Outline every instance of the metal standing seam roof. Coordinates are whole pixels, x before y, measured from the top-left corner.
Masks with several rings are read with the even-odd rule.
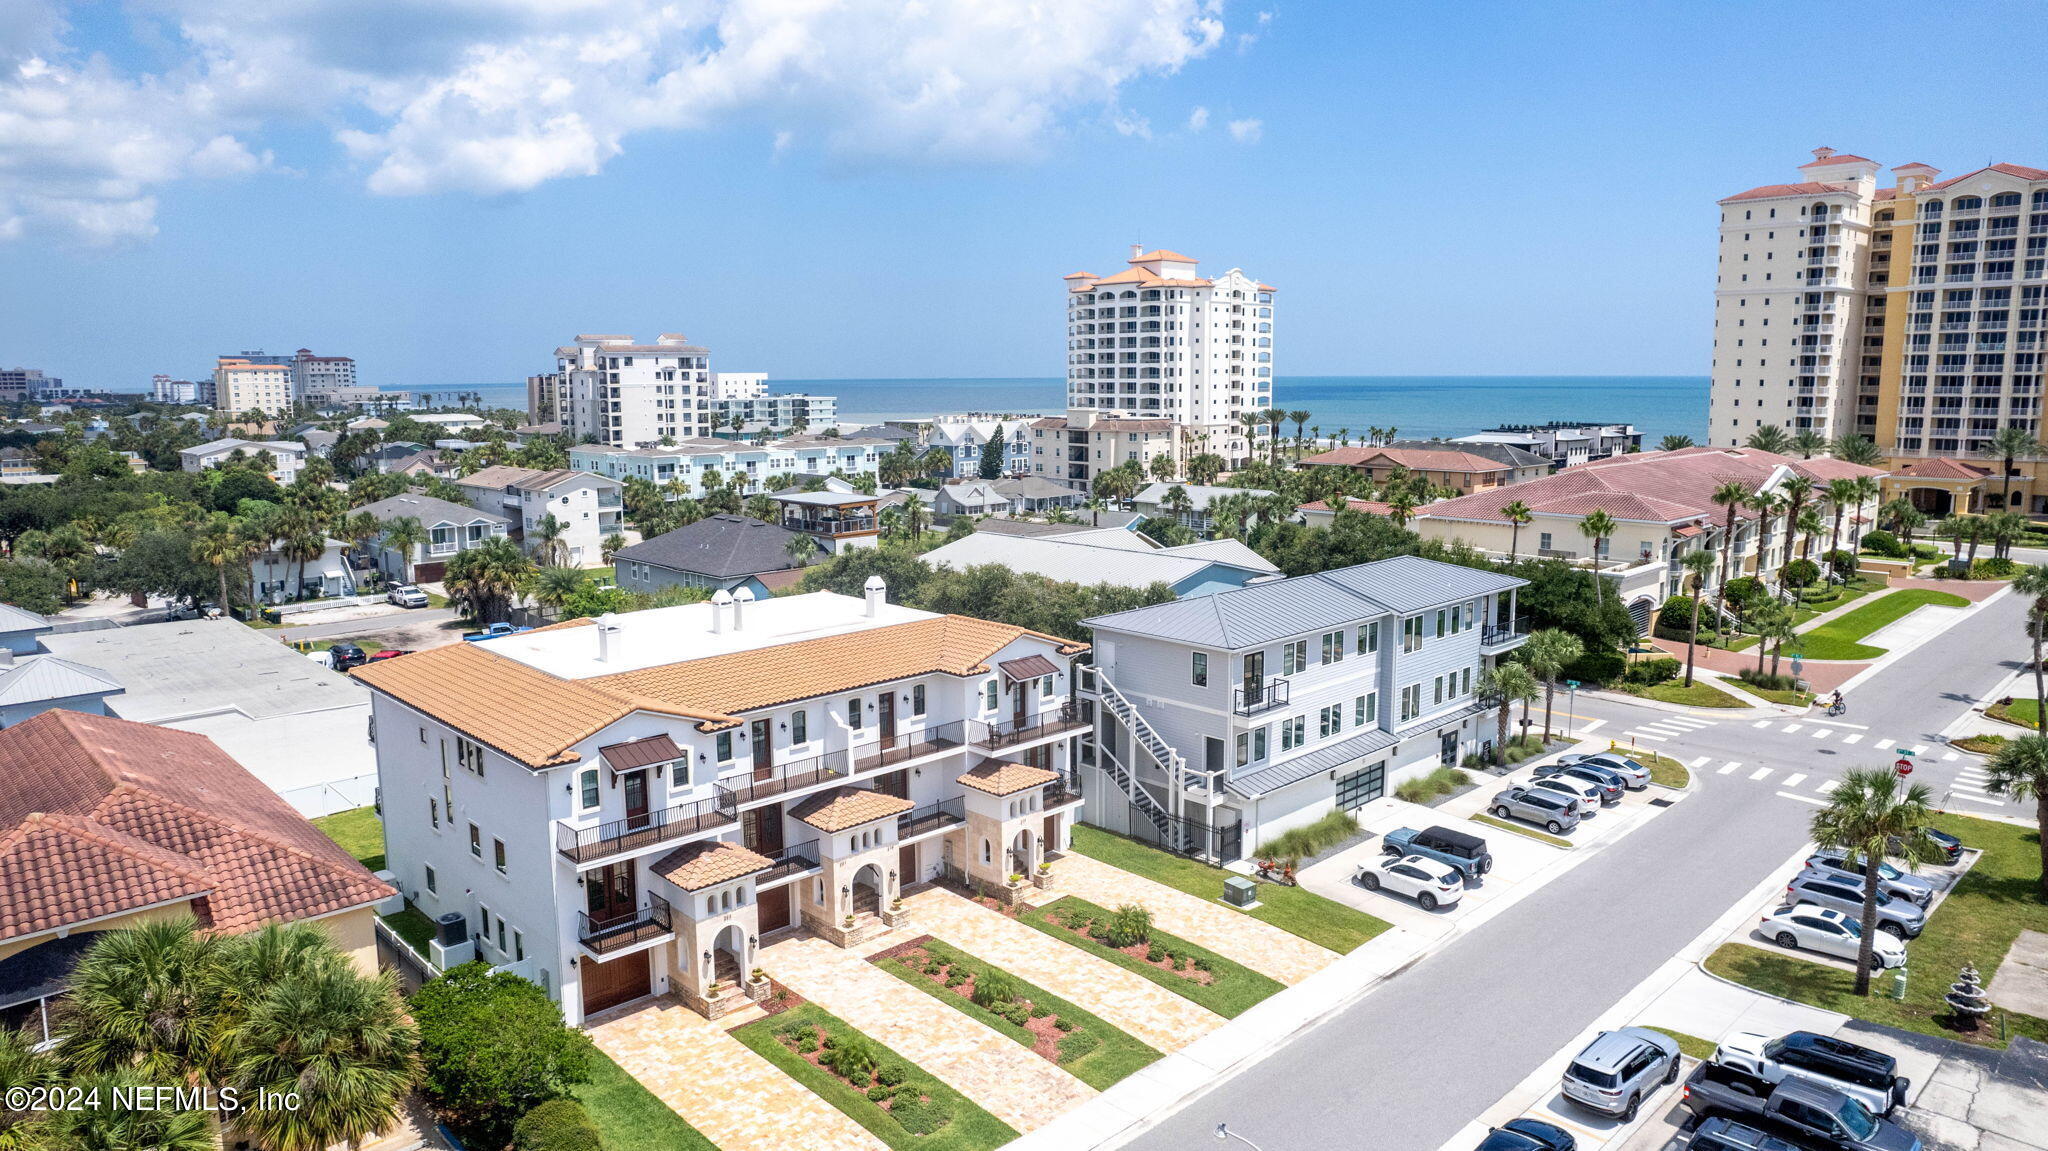
[[[0,634],[30,631],[50,631],[54,625],[46,617],[11,604],[0,603]]]
[[[0,705],[15,705],[91,695],[119,694],[126,689],[108,672],[53,655],[20,657],[12,666],[0,667]]]
[[[1333,769],[1351,761],[1374,754],[1395,744],[1400,739],[1395,733],[1374,729],[1308,752],[1283,762],[1226,778],[1226,786],[1231,790],[1247,797],[1259,796]]]
[[[1222,649],[1245,649],[1373,616],[1408,613],[1525,585],[1526,580],[1407,555],[1341,569],[1258,584],[1192,599],[1180,600],[1083,620],[1088,627]]]
[[[1061,536],[1046,537],[1014,536],[977,532],[927,553],[923,558],[928,564],[959,569],[986,564],[999,564],[1018,572],[1056,580],[1088,584],[1106,583],[1141,588],[1156,583],[1176,584],[1217,568],[1236,568],[1264,575],[1276,570],[1264,563],[1255,568],[1220,557],[1179,554],[1177,549],[1113,546]]]

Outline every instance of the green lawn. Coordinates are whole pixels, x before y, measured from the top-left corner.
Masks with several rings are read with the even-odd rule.
[[[601,1051],[592,1051],[591,1080],[573,1090],[600,1131],[605,1151],[718,1151],[714,1145]]]
[[[1570,848],[1575,846],[1568,840],[1531,827],[1527,827],[1515,822],[1502,820],[1487,814],[1476,814],[1468,818],[1474,822],[1522,835],[1560,848]]]
[[[1704,1061],[1711,1058],[1717,1046],[1714,1042],[1668,1028],[1652,1026],[1647,1029],[1666,1035],[1677,1042],[1684,1056]]]
[[[1814,601],[1803,598],[1794,610],[1794,627],[1801,627],[1819,616],[1839,609],[1871,592],[1883,590],[1888,585],[1879,581],[1857,576],[1824,601]],[[1757,641],[1754,635],[1738,637],[1719,645],[1723,650],[1740,651],[1754,647]]]
[[[311,819],[312,824],[373,872],[385,867],[385,852],[381,821],[372,805]]]
[[[1348,953],[1389,928],[1389,923],[1298,887],[1261,883],[1257,894],[1261,905],[1246,913],[1340,954]],[[1072,831],[1072,849],[1092,858],[1196,896],[1220,902],[1224,881],[1234,873],[1139,843],[1093,826],[1077,824]]]
[[[436,933],[436,926],[433,921],[408,901],[403,909],[396,914],[383,917],[385,923],[391,928],[422,957],[430,957],[430,943]]]
[[[1908,945],[1911,972],[1905,1001],[1894,1001],[1889,994],[1895,972],[1881,972],[1873,979],[1873,995],[1860,999],[1853,994],[1853,974],[1785,953],[1740,943],[1724,944],[1707,959],[1707,968],[1716,974],[1766,992],[1885,1025],[1932,1035],[1965,1038],[1941,1026],[1948,1010],[1942,998],[1963,962],[1974,963],[1988,985],[2021,929],[2048,932],[2048,906],[2039,893],[2039,840],[2035,829],[1945,813],[1935,824],[1984,854],[1936,910],[1923,934]],[[2013,1013],[2008,1016],[2011,1033],[2048,1042],[2048,1020]],[[1997,1009],[1978,1034],[1978,1042],[1998,1044]]]
[[[1279,981],[1192,943],[1155,928],[1150,941],[1160,949],[1204,963],[1214,980],[1206,984],[1165,971],[1160,967],[1064,927],[1054,920],[1061,915],[1081,914],[1101,923],[1108,921],[1111,911],[1069,894],[1041,907],[1024,910],[1017,921],[1140,975],[1226,1018],[1234,1018],[1259,1002],[1285,988]]]
[[[1103,1090],[1162,1057],[1161,1053],[1076,1005],[1005,971],[1017,986],[1019,998],[1074,1025],[1062,1047],[1060,1066],[1095,1089]],[[877,962],[882,969],[932,997],[1031,1048],[1037,1040],[1032,1032],[952,991],[914,967],[908,957],[894,956]],[[934,938],[919,945],[927,954],[950,965],[948,975],[965,968],[977,982],[984,971],[1003,970]],[[1083,1050],[1076,1056],[1068,1056],[1068,1050]]]
[[[1726,686],[1773,703],[1792,706],[1808,706],[1814,698],[1812,693],[1808,692],[1788,690],[1767,690],[1733,678],[1727,678],[1720,681]]]
[[[944,1151],[985,1151],[1016,1138],[1019,1133],[928,1072],[814,1004],[806,1004],[733,1030],[732,1036],[824,1099],[892,1148]],[[930,1098],[932,1107],[950,1117],[945,1124],[925,1135],[913,1134],[889,1112],[838,1076],[813,1065],[783,1042],[777,1029],[797,1023],[814,1023],[832,1036],[855,1036],[866,1040],[878,1054],[880,1066],[898,1065],[909,1073],[905,1085]]]
[[[1857,642],[1923,606],[1967,607],[1970,601],[1959,596],[1930,589],[1903,589],[1883,596],[1802,635],[1796,644],[1787,644],[1788,650],[1798,650],[1809,660],[1869,660],[1885,655],[1887,650]]]
[[[1985,712],[1989,717],[2029,729],[2038,729],[2039,707],[2036,699],[2015,697],[2011,705],[1994,705]]]
[[[1651,686],[1631,685],[1620,685],[1618,690],[1643,698],[1679,705],[1706,708],[1741,708],[1751,706],[1744,701],[1696,677],[1695,682],[1689,687],[1677,680]]]
[[[1630,758],[1650,769],[1653,783],[1681,789],[1689,785],[1690,771],[1684,764],[1673,758],[1649,751],[1632,750],[1627,753]]]

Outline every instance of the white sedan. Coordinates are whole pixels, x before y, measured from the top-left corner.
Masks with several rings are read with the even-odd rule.
[[[1464,892],[1463,878],[1457,869],[1418,855],[1383,857],[1377,860],[1359,863],[1353,879],[1369,891],[1385,890],[1414,898],[1420,907],[1429,910],[1458,903]]]
[[[1762,919],[1758,932],[1789,950],[1805,949],[1852,961],[1857,960],[1863,931],[1858,920],[1840,911],[1806,903],[1780,907]],[[1907,961],[1906,944],[1886,930],[1874,934],[1873,951],[1879,967],[1885,969],[1903,967]]]
[[[1602,789],[1593,783],[1571,776],[1551,776],[1533,781],[1530,787],[1551,791],[1563,796],[1579,800],[1581,813],[1585,815],[1596,813],[1602,808]]]

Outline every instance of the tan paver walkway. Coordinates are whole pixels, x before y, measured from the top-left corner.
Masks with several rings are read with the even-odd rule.
[[[723,1151],[888,1151],[885,1144],[794,1079],[673,998],[665,997],[590,1029],[589,1034],[598,1047]]]
[[[1070,853],[1053,866],[1058,890],[1110,909],[1132,902],[1151,909],[1155,926],[1292,986],[1339,958],[1332,951],[1217,902],[1211,902],[1078,853]]]
[[[1224,1018],[1146,979],[942,889],[932,889],[906,898],[917,928],[1076,1004],[1161,1052],[1174,1052],[1222,1025]]]
[[[758,962],[778,981],[926,1069],[1020,1132],[1027,1132],[1097,1094],[1094,1089],[1012,1039],[913,988],[854,953],[817,938],[803,937],[774,944],[758,952]]]

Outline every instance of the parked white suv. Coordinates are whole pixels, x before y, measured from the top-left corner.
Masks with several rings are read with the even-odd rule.
[[[1357,864],[1354,880],[1369,891],[1385,890],[1413,898],[1425,911],[1454,904],[1461,900],[1464,890],[1462,875],[1457,869],[1419,855],[1389,856]]]

